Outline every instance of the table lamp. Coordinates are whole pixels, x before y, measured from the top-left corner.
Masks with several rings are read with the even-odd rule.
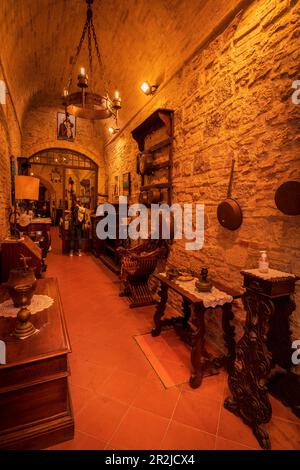
[[[40,181],[39,178],[33,177],[32,176],[16,175],[15,178],[15,196],[14,219],[14,233],[16,237],[17,214],[16,201],[25,199],[30,200],[38,200],[39,196],[39,185]]]

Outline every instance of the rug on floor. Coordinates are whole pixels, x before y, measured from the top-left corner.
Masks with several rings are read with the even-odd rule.
[[[173,328],[164,331],[158,337],[152,337],[151,333],[140,335],[134,337],[138,344],[162,382],[166,388],[169,388],[189,381],[191,370],[190,356],[191,354],[190,349],[177,335]]]

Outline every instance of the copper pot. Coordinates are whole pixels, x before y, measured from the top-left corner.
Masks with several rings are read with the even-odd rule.
[[[143,175],[148,175],[152,173],[153,169],[152,167],[153,167],[154,158],[152,153],[143,153],[140,155],[139,166],[140,174]]]
[[[139,203],[147,205],[149,201],[148,198],[148,192],[146,191],[142,191],[139,195]]]
[[[13,301],[15,307],[20,307],[24,305],[29,305],[34,292],[36,287],[37,281],[34,272],[31,268],[23,269],[25,268],[18,268],[10,270],[9,278],[7,285],[9,294]],[[24,300],[24,294],[27,297]]]
[[[149,190],[148,197],[149,203],[152,204],[157,203],[161,201],[161,190],[158,188],[154,188]]]

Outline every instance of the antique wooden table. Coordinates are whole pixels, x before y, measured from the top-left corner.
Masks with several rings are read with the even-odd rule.
[[[292,274],[269,270],[268,275],[259,274],[257,269],[240,272],[244,277],[244,286],[246,290],[243,296],[243,303],[247,314],[243,336],[237,344],[235,365],[229,371],[228,381],[231,394],[225,401],[224,405],[228,410],[241,417],[243,421],[251,427],[262,448],[270,449],[271,445],[268,433],[263,425],[270,421],[272,414],[271,404],[268,395],[267,384],[271,370],[275,365],[279,365],[286,371],[284,380],[280,380],[279,392],[285,394],[282,401],[293,401],[292,407],[298,416],[300,416],[300,390],[299,377],[292,373],[292,348],[291,333],[289,327],[289,317],[295,308],[295,304],[291,296],[295,289],[295,283],[299,278]],[[285,382],[291,390],[285,391]]]
[[[68,383],[69,370],[68,361],[68,354],[71,350],[56,279],[50,278],[38,280],[36,294],[44,294],[54,299],[52,306],[31,316],[31,321],[40,332],[24,340],[20,340],[12,336],[17,320],[12,317],[0,317],[0,339],[6,343],[6,364],[0,366],[0,449],[40,449],[62,441],[72,439],[74,434],[74,423]],[[0,288],[0,302],[9,298],[3,284]]]
[[[161,274],[155,274],[153,277],[160,282],[160,289],[158,293],[160,299],[157,305],[154,315],[154,322],[155,326],[152,331],[152,336],[158,336],[164,326],[173,325],[183,340],[192,346],[191,355],[192,373],[190,379],[190,387],[195,388],[200,387],[205,371],[209,374],[217,373],[215,370],[223,366],[229,369],[233,366],[235,355],[235,329],[231,322],[233,318],[232,305],[232,301],[213,307],[205,307],[202,300],[192,293],[184,289],[173,281]],[[212,357],[205,349],[205,314],[212,308],[222,308],[222,320],[223,336],[228,352],[227,354],[217,358]],[[169,289],[174,291],[182,297],[182,304],[183,316],[163,319],[167,302]],[[241,293],[230,291],[213,282],[214,287],[232,296],[233,300],[241,297]]]

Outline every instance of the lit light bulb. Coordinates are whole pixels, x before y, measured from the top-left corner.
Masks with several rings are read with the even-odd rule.
[[[151,90],[149,82],[143,82],[140,87],[142,91],[146,94],[148,94],[150,91]]]
[[[68,96],[68,89],[66,88],[64,88],[63,92],[63,96],[66,97]]]
[[[115,99],[119,100],[120,99],[119,92],[117,91],[115,91]]]
[[[109,127],[108,130],[110,134],[114,134],[114,128],[113,127]]]
[[[80,75],[83,76],[85,75],[85,69],[86,68],[82,67],[80,69]]]

